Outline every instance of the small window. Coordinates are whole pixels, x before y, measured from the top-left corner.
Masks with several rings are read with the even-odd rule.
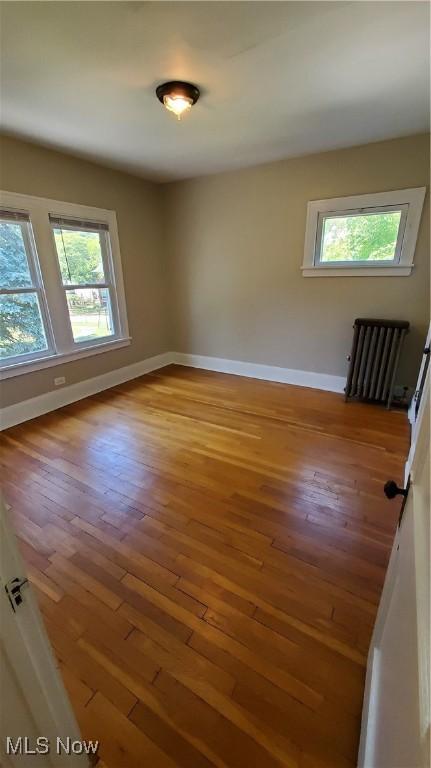
[[[81,222],[50,216],[56,248],[74,342],[79,344],[95,341],[116,335],[118,331],[118,323],[114,311],[112,269],[110,250],[109,231],[107,225],[88,222]]]
[[[344,198],[330,200],[314,201],[308,205],[307,228],[303,269],[305,276],[370,275],[394,274],[401,275],[410,274],[413,264],[413,255],[425,191],[421,189]],[[354,208],[352,203],[359,203]]]
[[[40,276],[39,268],[28,214],[1,210],[0,215],[0,356],[2,364],[10,365],[16,362],[22,362],[51,353],[52,342],[45,296]]]
[[[8,192],[0,192],[0,367],[1,379],[124,346],[130,344],[115,212],[96,208]]]
[[[372,209],[340,213],[319,214],[318,239],[321,247],[316,249],[316,256],[315,263],[327,264],[378,263],[398,263],[405,226],[405,217],[407,206],[398,208]]]

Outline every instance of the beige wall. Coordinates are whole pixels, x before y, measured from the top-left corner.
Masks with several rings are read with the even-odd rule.
[[[163,189],[166,211],[171,299],[174,320],[172,346],[179,351],[275,365],[340,375],[346,374],[346,355],[350,350],[353,319],[358,316],[408,319],[412,325],[403,357],[399,381],[414,385],[429,314],[429,192],[426,199],[415,259],[415,269],[410,277],[364,278],[303,278],[301,274],[307,204],[309,200],[429,185],[429,136],[421,135],[272,163],[249,169],[166,185]]]
[[[346,373],[345,355],[349,352],[354,318],[361,315],[404,318],[412,323],[399,380],[413,385],[429,317],[429,193],[426,200],[412,277],[402,278],[302,278],[301,273],[307,201],[311,199],[429,185],[429,137],[424,135],[278,162],[240,171],[160,186],[73,157],[10,138],[0,138],[2,189],[112,209],[117,213],[130,331],[133,340],[130,347],[8,379],[1,384],[1,403],[6,406],[52,390],[54,376],[65,375],[69,385],[171,349],[186,352],[341,375]]]
[[[42,394],[54,388],[53,377],[64,375],[71,384],[144,359],[168,350],[168,319],[166,311],[166,279],[160,233],[162,221],[161,212],[160,187],[135,177],[14,139],[2,137],[0,141],[1,159],[1,189],[115,210],[117,215],[130,333],[133,343],[128,347],[9,379],[1,383],[1,399],[3,407]]]

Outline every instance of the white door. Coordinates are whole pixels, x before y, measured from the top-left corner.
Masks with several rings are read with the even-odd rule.
[[[90,764],[88,755],[79,750],[85,750],[73,712],[54,658],[31,586],[26,582],[20,591],[13,592],[21,580],[26,581],[25,570],[17,548],[15,537],[8,522],[6,509],[0,498],[0,676],[1,680],[0,727],[1,744],[0,753],[0,765],[16,768],[34,766],[38,768],[87,768]],[[74,750],[70,756],[65,750]]]
[[[429,562],[430,558],[430,383],[428,373],[415,432],[416,439],[407,463],[411,482],[399,528],[396,535],[377,617],[368,660],[359,760],[360,768],[428,768],[430,761],[430,674],[429,664],[430,632],[429,624],[430,584]]]

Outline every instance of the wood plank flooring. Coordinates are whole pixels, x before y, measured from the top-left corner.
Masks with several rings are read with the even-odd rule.
[[[84,736],[101,739],[100,756],[107,768],[236,766],[245,767],[349,768],[356,764],[366,657],[399,509],[398,500],[386,501],[381,490],[388,477],[401,483],[408,442],[407,416],[362,404],[345,404],[342,395],[171,366],[6,431],[1,438],[1,460],[5,496],[12,509],[15,527],[55,652]]]

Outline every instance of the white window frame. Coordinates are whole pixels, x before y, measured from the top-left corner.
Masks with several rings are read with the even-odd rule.
[[[0,191],[0,205],[2,209],[29,214],[33,243],[31,272],[33,280],[37,277],[37,287],[49,349],[39,353],[31,353],[31,357],[22,355],[0,362],[0,380],[127,346],[130,342],[117,224],[115,211],[4,191]],[[115,334],[90,341],[74,341],[65,290],[72,287],[63,284],[50,216],[107,225],[108,230],[102,256],[106,283],[97,287],[107,287],[110,292],[111,304]],[[79,285],[81,289],[89,286]]]
[[[94,290],[107,289],[110,299],[110,314],[113,327],[117,329],[117,333],[110,334],[105,337],[83,340],[81,341],[73,339],[73,343],[77,348],[97,346],[105,341],[114,340],[119,337],[118,331],[121,327],[120,312],[115,287],[116,283],[114,273],[113,275],[112,251],[109,234],[109,230],[99,230],[99,238],[103,269],[105,278],[102,282],[69,284],[64,282],[60,272],[64,293],[66,298],[68,291],[89,289]],[[71,224],[61,224],[61,229],[71,231],[84,231],[84,227],[80,226],[80,222],[76,219],[76,225],[72,226],[73,219],[69,218],[67,220]],[[54,247],[57,254],[54,231],[56,227],[55,223],[50,222],[54,243]],[[92,221],[96,225],[102,222]],[[87,218],[86,223],[92,224]],[[87,227],[87,231],[97,231],[91,230]]]
[[[6,368],[14,365],[17,360],[21,363],[25,363],[44,358],[49,357],[53,354],[55,348],[50,316],[46,300],[46,296],[39,264],[30,220],[20,219],[14,219],[12,215],[10,219],[1,218],[1,223],[10,223],[20,226],[25,253],[30,277],[32,285],[0,289],[0,295],[4,296],[8,296],[31,294],[36,294],[38,301],[41,319],[47,345],[46,349],[22,354],[18,356],[5,359],[2,363]]]
[[[414,254],[426,190],[426,187],[408,189],[312,201],[308,202],[305,240],[302,273],[304,277],[389,276],[409,276],[414,266]],[[331,217],[383,212],[390,210],[401,210],[401,217],[394,259],[386,261],[334,262],[320,262],[322,242],[323,221],[327,216]]]

